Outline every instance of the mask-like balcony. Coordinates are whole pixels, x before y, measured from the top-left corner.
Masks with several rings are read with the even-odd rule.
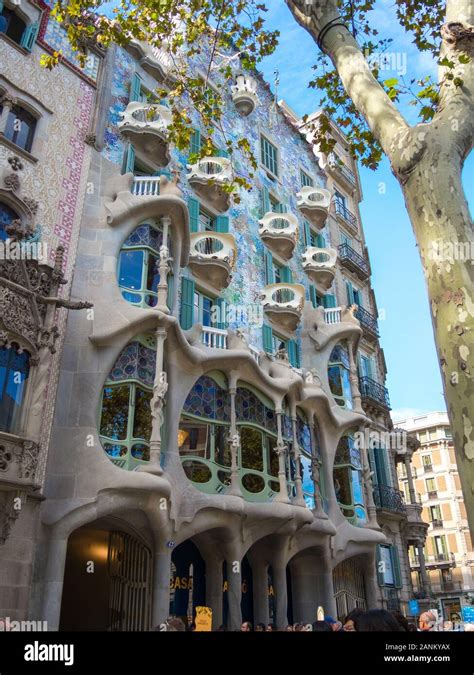
[[[159,82],[163,82],[168,79],[173,79],[173,70],[174,68],[173,59],[164,42],[162,47],[152,46],[145,41],[139,41],[133,37],[128,44],[124,47],[138,62],[142,68]]]
[[[202,232],[198,232],[190,234],[190,249],[189,266],[196,277],[212,285],[215,289],[219,291],[228,286],[231,279],[231,273],[236,259],[237,251],[234,236],[228,233]]]
[[[206,157],[201,159],[195,164],[188,166],[190,172],[187,177],[190,185],[197,195],[205,199],[217,210],[222,212],[227,210],[230,205],[230,195],[222,189],[224,186],[229,185],[232,179],[232,168],[230,159],[221,157]]]
[[[369,377],[364,376],[359,379],[360,390],[363,406],[368,412],[372,411],[378,414],[387,412],[391,409],[390,404],[389,396],[387,388]]]
[[[332,248],[326,248],[308,247],[303,254],[302,259],[303,268],[308,276],[320,292],[325,293],[330,287],[334,279],[337,259],[337,251]]]
[[[297,194],[297,205],[304,217],[319,230],[324,228],[329,211],[331,202],[331,195],[330,191],[324,188],[305,186]]]
[[[376,317],[363,308],[359,306],[353,315],[358,319],[363,332],[364,337],[371,342],[375,342],[379,337],[378,323]]]
[[[251,76],[247,74],[240,74],[236,76],[235,85],[231,86],[232,95],[232,99],[238,112],[244,116],[248,116],[255,108],[259,101],[257,93],[257,81]]]
[[[153,105],[135,101],[130,103],[122,114],[122,120],[118,126],[122,135],[133,144],[136,156],[155,168],[165,167],[170,162],[168,132],[168,128],[172,120],[171,111],[165,106],[159,104]]]
[[[356,251],[347,243],[344,243],[338,246],[339,259],[342,265],[357,275],[361,280],[365,281],[370,275],[370,267],[367,258],[363,256]]]
[[[275,327],[283,329],[289,332],[293,332],[296,328],[300,321],[304,305],[304,299],[305,289],[301,284],[285,283],[276,283],[265,286],[262,291],[262,302],[264,310],[269,320]]]
[[[260,224],[259,233],[262,240],[272,252],[276,253],[285,260],[290,259],[293,253],[296,244],[298,232],[298,223],[297,219],[293,214],[287,213],[279,213],[267,212],[259,222]]]

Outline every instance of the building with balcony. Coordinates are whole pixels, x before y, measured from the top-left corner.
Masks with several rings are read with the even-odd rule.
[[[457,467],[453,442],[447,414],[443,412],[435,412],[401,421],[396,425],[417,437],[419,445],[411,460],[411,468],[406,468],[405,464],[399,464],[398,475],[400,488],[408,500],[410,489],[410,481],[417,496],[421,518],[425,525],[424,546],[419,549],[411,538],[408,543],[413,589],[417,597],[431,598],[437,602],[445,619],[460,620],[462,607],[472,605],[474,601],[474,555]]]
[[[103,51],[92,41],[86,68],[82,70],[45,1],[20,0],[39,29],[29,33],[28,49],[9,35],[0,34],[2,114],[1,235],[44,241],[51,247],[45,263],[0,268],[1,303],[0,552],[0,615],[47,620],[50,629],[146,630],[172,614],[186,617],[197,604],[213,608],[213,625],[239,629],[242,619],[278,624],[313,620],[318,605],[342,619],[354,606],[404,608],[411,594],[401,534],[409,516],[395,480],[394,450],[382,441],[369,449],[357,439],[363,429],[379,433],[391,431],[385,362],[376,331],[377,314],[358,203],[362,197],[357,171],[342,133],[333,125],[340,165],[332,167],[302,132],[302,123],[283,102],[275,109],[272,94],[260,75],[243,73],[237,59],[232,59],[230,80],[218,67],[212,76],[226,96],[221,131],[214,132],[215,156],[194,161],[202,142],[199,115],[193,110],[191,147],[180,151],[169,142],[167,101],[154,101],[153,92],[172,78],[171,60],[140,42]],[[259,162],[250,187],[234,202],[228,189],[234,173],[249,160],[237,148],[229,155],[226,140],[234,141],[245,136]],[[63,51],[61,63],[53,73],[39,67],[41,52]],[[21,115],[23,134],[17,134],[12,121]],[[6,0],[3,6],[15,13],[19,5]],[[80,572],[92,560],[96,574]],[[348,249],[357,265],[345,261]]]

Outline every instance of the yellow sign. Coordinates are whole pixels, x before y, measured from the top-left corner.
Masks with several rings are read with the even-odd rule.
[[[212,608],[203,606],[198,606],[194,609],[196,609],[196,619],[195,617],[196,632],[208,632],[212,631]]]

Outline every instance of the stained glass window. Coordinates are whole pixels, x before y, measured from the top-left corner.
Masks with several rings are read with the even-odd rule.
[[[21,419],[22,407],[24,402],[27,382],[29,374],[29,362],[30,356],[28,352],[23,351],[21,352],[13,346],[9,348],[4,347],[0,348],[0,392],[1,396],[0,411],[0,430],[12,433],[19,430]]]
[[[183,407],[183,412],[188,414],[207,419],[225,422],[230,422],[230,397],[228,392],[220,387],[215,380],[208,376],[202,376],[194,385],[187,397]]]
[[[264,404],[251,390],[245,387],[238,387],[236,394],[236,414],[238,423],[251,422],[263,428],[276,435],[277,433],[277,424],[275,411]]]
[[[363,492],[362,469],[360,450],[356,445],[353,439],[349,434],[341,438],[338,444],[335,456],[334,469],[334,487],[337,500],[344,515],[352,524],[356,525],[366,521],[365,501]]]
[[[12,223],[15,220],[19,219],[19,215],[12,209],[4,203],[0,202],[0,240],[5,240],[9,237],[6,231],[6,227]]]

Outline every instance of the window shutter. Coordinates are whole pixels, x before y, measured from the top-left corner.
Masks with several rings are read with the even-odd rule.
[[[181,294],[180,321],[181,329],[186,330],[192,327],[194,320],[194,298],[195,286],[194,281],[184,277],[182,278]]]
[[[296,368],[300,368],[300,354],[298,342],[294,339],[290,339],[288,342],[288,357],[291,365]]]
[[[284,214],[282,213],[287,213],[288,209],[286,204],[283,202],[278,202],[280,203],[276,204],[273,210],[277,213]]]
[[[384,586],[385,579],[384,578],[383,567],[380,563],[382,562],[381,552],[381,548],[380,545],[377,545],[376,564],[377,568],[377,572],[378,582],[379,586]]]
[[[281,269],[281,278],[283,283],[293,283],[293,276],[291,271],[289,267],[285,266],[284,265]]]
[[[215,327],[219,329],[225,330],[228,328],[228,324],[226,314],[227,302],[222,298],[216,298],[215,304],[219,309],[218,315],[218,319],[217,323]]]
[[[172,313],[173,305],[174,282],[174,278],[173,275],[168,275],[167,280],[168,287],[167,294],[167,305],[170,311]]]
[[[315,309],[318,305],[317,304],[317,294],[316,289],[312,284],[309,289],[311,303]]]
[[[326,308],[335,308],[336,306],[336,298],[334,295],[328,294],[323,296],[323,306]]]
[[[28,51],[31,52],[37,38],[40,26],[39,22],[35,22],[26,27],[21,38],[20,45]]]
[[[229,158],[229,152],[226,150],[221,148],[217,148],[216,151],[215,156],[218,157]]]
[[[270,199],[269,192],[268,188],[264,187],[262,187],[261,192],[261,217],[262,217],[267,213],[271,211],[271,204]]]
[[[397,546],[393,545],[390,548],[392,563],[392,567],[395,585],[396,588],[402,588],[402,580],[400,564]]]
[[[228,233],[229,231],[229,217],[227,216],[223,216],[219,215],[216,219],[216,232],[223,233]]]
[[[274,283],[273,261],[272,254],[268,251],[264,252],[265,261],[265,265],[266,281],[267,285]]]
[[[305,245],[308,247],[312,246],[311,245],[311,232],[309,223],[305,220],[303,225],[304,237]]]
[[[369,464],[372,474],[372,482],[374,487],[378,485],[378,478],[376,468],[374,452],[374,449],[369,447],[368,450],[368,456]]]
[[[263,348],[266,353],[273,354],[273,332],[270,326],[264,324],[262,328],[263,342]]]
[[[317,247],[322,248],[326,248],[326,242],[324,236],[320,234],[318,234],[317,237]]]
[[[199,232],[199,215],[200,205],[198,200],[193,197],[188,197],[189,224],[190,232]]]
[[[346,284],[347,300],[347,301],[349,305],[353,305],[354,303],[354,296],[352,284],[349,280],[344,283]]]
[[[141,78],[138,73],[135,72],[132,77],[130,88],[130,94],[129,101],[131,102],[136,101],[140,101],[141,95],[141,86],[142,82]]]
[[[201,133],[199,129],[196,129],[192,135],[190,139],[190,153],[193,154],[200,153],[201,149]]]
[[[135,163],[135,153],[133,145],[129,144],[125,152],[124,173],[134,173]]]

